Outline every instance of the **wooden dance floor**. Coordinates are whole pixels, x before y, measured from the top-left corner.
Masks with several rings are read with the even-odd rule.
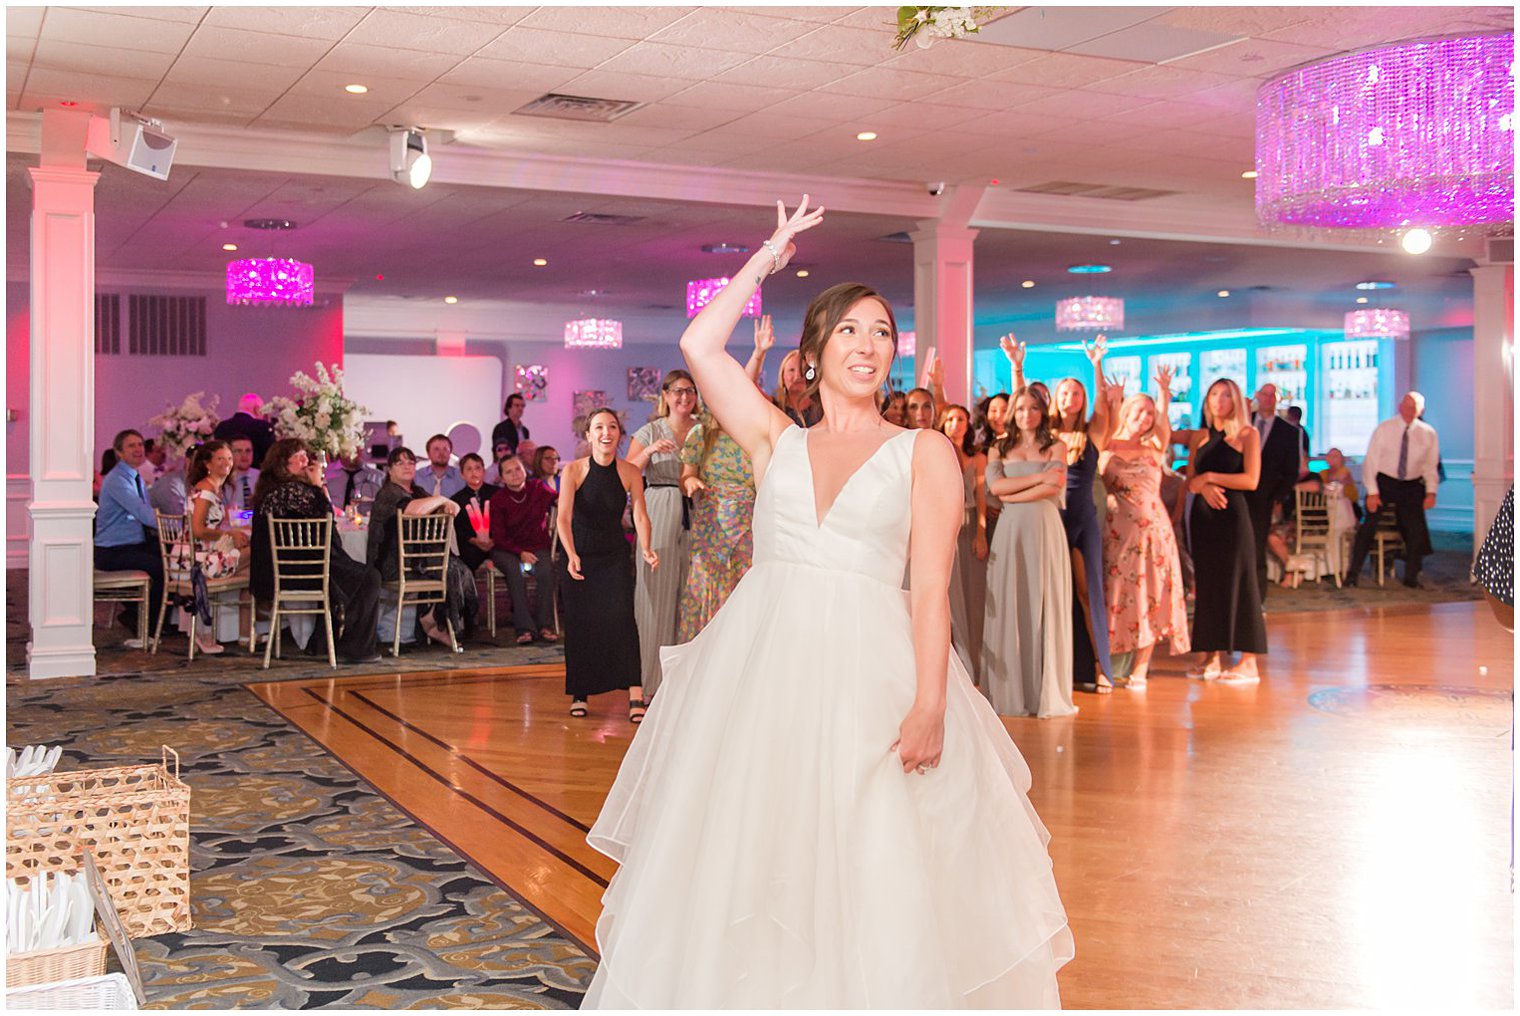
[[[1078,957],[1061,973],[1063,1001],[1070,1008],[1512,1007],[1514,959],[1510,837],[1513,643],[1480,603],[1431,607],[1269,616],[1270,654],[1261,686],[1205,685],[1183,679],[1181,664],[1158,659],[1147,692],[1079,696],[1080,715],[1062,720],[1008,719],[1005,723],[1034,771],[1033,801],[1052,834],[1052,854]],[[633,731],[620,696],[600,696],[582,721],[569,718],[559,667],[252,684],[253,692],[555,925],[593,949],[600,895],[615,866],[584,841]]]

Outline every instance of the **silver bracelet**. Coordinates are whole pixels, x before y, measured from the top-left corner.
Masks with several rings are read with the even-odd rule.
[[[776,247],[771,240],[767,239],[761,242],[770,254],[773,265],[770,274],[775,274],[780,271],[781,263],[780,254]]]

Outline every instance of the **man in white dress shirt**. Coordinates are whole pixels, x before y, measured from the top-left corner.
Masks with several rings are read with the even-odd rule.
[[[254,445],[251,437],[239,436],[230,439],[228,443],[233,456],[233,469],[223,486],[223,504],[228,513],[252,509],[252,494],[259,476],[259,469],[253,467],[254,455]]]
[[[1392,504],[1405,547],[1404,585],[1417,588],[1422,558],[1432,552],[1425,513],[1435,506],[1438,483],[1439,442],[1435,429],[1419,418],[1425,407],[1425,399],[1418,391],[1409,391],[1400,400],[1397,417],[1381,423],[1373,433],[1363,464],[1362,477],[1366,492],[1366,515],[1357,532],[1345,584],[1354,586],[1376,534],[1379,513],[1383,504]]]

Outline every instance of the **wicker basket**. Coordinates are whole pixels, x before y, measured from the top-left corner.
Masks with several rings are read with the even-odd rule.
[[[15,989],[5,991],[5,1005],[8,1010],[28,1009],[105,1010],[137,1010],[138,1005],[126,977],[118,973]]]
[[[92,852],[129,936],[136,938],[191,929],[189,862],[189,787],[179,779],[179,756],[166,746],[161,764],[65,772],[8,781],[6,876],[22,880],[45,872],[78,870],[85,850]],[[171,752],[176,763],[172,775],[167,764]]]
[[[6,986],[22,986],[99,976],[105,972],[107,943],[101,937],[91,942],[57,948],[6,955]]]

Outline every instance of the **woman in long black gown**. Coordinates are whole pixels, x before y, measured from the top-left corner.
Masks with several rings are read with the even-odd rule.
[[[1191,551],[1195,566],[1196,602],[1192,648],[1206,654],[1203,666],[1188,673],[1191,678],[1241,683],[1259,682],[1256,654],[1268,652],[1256,574],[1255,540],[1243,492],[1256,489],[1260,473],[1260,437],[1249,421],[1241,392],[1234,381],[1223,377],[1209,386],[1204,405],[1206,429],[1194,435],[1186,485],[1194,497],[1190,517]],[[1240,652],[1239,663],[1223,670],[1222,654]]]
[[[616,455],[623,429],[615,411],[600,408],[589,416],[587,437],[592,453],[565,466],[558,505],[557,529],[561,547],[559,561],[566,663],[566,693],[572,697],[570,715],[585,717],[589,695],[626,689],[629,695],[629,719],[636,724],[642,720],[647,705],[643,699],[639,636],[634,613],[635,582],[631,549],[621,524],[624,510],[632,496],[633,518],[643,558],[653,569],[659,565],[658,555],[650,548],[651,528],[644,500],[641,471]]]

